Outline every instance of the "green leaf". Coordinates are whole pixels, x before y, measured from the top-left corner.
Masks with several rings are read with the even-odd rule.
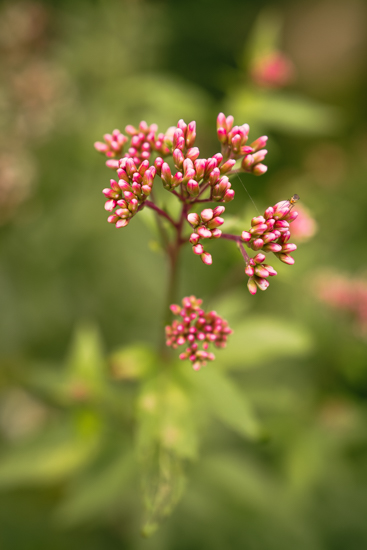
[[[278,317],[260,316],[255,317],[253,315],[250,320],[233,325],[234,333],[230,336],[225,353],[218,354],[218,361],[226,367],[242,369],[258,365],[267,361],[279,358],[294,357],[308,353],[312,350],[313,344],[311,336],[305,327],[295,323]]]
[[[211,365],[207,368],[202,369],[198,372],[193,373],[196,378],[196,382],[213,415],[223,422],[226,425],[241,435],[247,438],[255,439],[261,437],[261,430],[251,406],[244,395],[240,392],[232,381],[216,367]]]
[[[241,88],[235,89],[228,99],[227,111],[233,112],[235,118],[246,120],[250,125],[260,126],[266,129],[272,129],[283,132],[299,135],[333,135],[340,130],[342,122],[341,114],[338,109],[292,93],[283,91],[252,91]]]
[[[94,455],[99,446],[99,435],[84,437],[74,429],[57,428],[51,432],[29,442],[21,444],[10,450],[0,458],[0,488],[14,487],[24,484],[48,484],[63,479],[88,462]]]
[[[96,472],[94,471],[85,477],[74,486],[56,513],[56,519],[61,523],[68,526],[72,526],[97,517],[104,514],[117,504],[133,474],[135,465],[133,453],[124,451],[107,464],[104,464],[103,468]]]

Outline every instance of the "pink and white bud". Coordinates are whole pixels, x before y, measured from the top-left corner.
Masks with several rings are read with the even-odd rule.
[[[190,236],[189,241],[192,245],[196,245],[198,242],[200,238],[200,235],[196,233],[192,233]]]
[[[265,254],[261,253],[258,253],[253,259],[256,264],[260,264],[264,261],[266,257]]]
[[[115,207],[117,203],[117,201],[113,199],[106,202],[104,206],[104,207],[106,211],[110,211],[111,212]]]
[[[293,252],[297,249],[297,245],[292,243],[287,243],[282,246],[282,252],[287,254]]]
[[[194,145],[196,137],[196,123],[197,122],[193,121],[187,125],[186,134],[186,147],[191,149]]]
[[[246,171],[251,171],[251,168],[254,162],[254,159],[252,155],[250,154],[249,154],[245,156],[242,161],[241,164],[242,169]]]
[[[256,251],[256,250],[260,250],[263,247],[264,243],[262,239],[260,238],[256,239],[251,243],[251,248]]]
[[[212,235],[210,230],[209,230],[205,227],[204,226],[200,226],[196,231],[200,236],[202,238],[211,238]]]
[[[193,147],[189,149],[186,154],[186,158],[188,158],[194,162],[196,160],[197,160],[200,154],[200,152],[199,148],[195,147]]]
[[[264,242],[264,244],[268,244],[269,243],[276,240],[276,236],[275,233],[271,232],[267,232],[261,236]]]
[[[279,253],[282,249],[282,247],[280,244],[274,243],[268,243],[270,244],[266,244],[263,246],[263,250],[267,252]]]
[[[223,197],[223,202],[229,202],[233,200],[235,195],[235,191],[232,189],[228,189]]]
[[[260,264],[261,265],[257,265],[254,269],[256,277],[257,276],[261,278],[267,278],[269,275],[269,273],[265,267],[264,267]]]
[[[223,206],[218,206],[213,209],[213,216],[219,216],[225,212],[225,207]]]
[[[105,143],[97,141],[94,144],[95,149],[99,152],[104,153],[108,150],[108,145]]]
[[[169,163],[163,162],[161,169],[161,177],[163,181],[167,187],[171,187],[171,183],[172,177],[171,170],[168,164]]]
[[[201,257],[202,262],[206,265],[211,265],[212,263],[212,258],[211,254],[210,254],[206,252],[202,253],[200,257]]]
[[[290,256],[289,255],[284,253],[279,253],[281,254],[277,254],[278,258],[284,263],[285,263],[289,265],[293,265],[295,262],[294,258]]]
[[[260,290],[264,291],[268,288],[269,284],[269,280],[268,282],[267,279],[259,277],[256,276],[254,279],[257,286]]]
[[[217,117],[217,129],[222,128],[227,129],[227,125],[226,118],[224,114],[225,113],[219,113]]]
[[[133,198],[134,199],[131,199],[128,205],[128,209],[134,214],[137,212],[139,204],[137,199]]]
[[[220,217],[217,216],[208,222],[207,225],[208,229],[215,229],[219,227],[224,223],[224,219]]]
[[[161,170],[163,163],[164,165],[164,161],[161,157],[157,157],[154,162],[154,164],[156,171],[159,176],[161,175]]]
[[[202,210],[201,214],[201,218],[204,223],[208,222],[208,221],[212,220],[213,216],[213,210],[209,208],[207,209]]]
[[[252,236],[249,232],[245,231],[243,231],[241,235],[241,239],[245,242],[249,242],[251,240]]]
[[[262,216],[259,216],[252,218],[251,222],[251,226],[253,227],[259,224],[264,224],[265,222],[265,218]]]
[[[298,216],[300,214],[296,211],[292,210],[286,217],[286,220],[290,223],[294,221]]]
[[[199,181],[203,178],[205,171],[207,162],[206,159],[198,159],[194,161],[194,166],[196,173],[196,177],[197,181]]]
[[[114,159],[108,159],[105,163],[105,165],[109,168],[113,169],[117,169],[119,166],[119,161]]]
[[[257,286],[253,277],[250,277],[247,283],[248,291],[249,289],[250,294],[255,295],[257,291]]]
[[[211,231],[212,235],[212,238],[220,238],[222,234],[222,231],[220,229],[216,228]]]
[[[223,159],[223,155],[220,153],[216,153],[212,158],[216,161],[218,167],[220,165]]]
[[[252,172],[255,176],[260,176],[266,173],[268,169],[268,167],[260,163],[261,164],[257,164],[253,167]]]
[[[257,164],[263,161],[265,158],[268,152],[266,149],[263,149],[253,154],[254,162],[256,164]]]
[[[251,144],[252,149],[253,147],[254,152],[259,151],[257,150],[263,149],[266,145],[268,138],[267,136],[261,136],[252,143]]]
[[[194,254],[199,255],[203,254],[204,253],[204,249],[202,245],[203,244],[198,243],[192,247]]]
[[[120,219],[115,223],[116,228],[120,228],[125,227],[128,225],[129,221],[129,219]]]
[[[234,166],[236,164],[236,160],[234,159],[228,159],[224,164],[220,166],[220,171],[221,175],[225,174],[231,171],[231,170]]]
[[[187,183],[187,190],[191,197],[192,196],[196,196],[199,194],[200,190],[199,185],[197,181],[193,179],[190,179]]]
[[[181,169],[182,169],[185,158],[183,153],[180,149],[176,148],[173,152],[173,158],[176,168]]]
[[[252,277],[254,274],[254,269],[251,265],[247,265],[245,268],[245,273],[250,277]]]
[[[251,235],[255,236],[257,235],[261,235],[267,231],[268,229],[266,224],[261,224],[256,225],[250,229],[250,231]]]
[[[219,181],[221,173],[218,167],[217,167],[213,169],[209,176],[209,178],[208,180],[210,185],[213,186]]]
[[[177,172],[173,177],[171,183],[172,188],[174,188],[181,184],[183,180],[183,175],[181,172]]]
[[[188,222],[194,227],[197,227],[201,222],[200,216],[196,213],[189,213],[187,217]]]
[[[227,132],[225,128],[218,128],[217,131],[217,135],[218,139],[221,144],[225,144],[227,141]]]
[[[268,207],[265,211],[264,216],[266,220],[268,220],[273,217],[274,212],[274,208],[270,207]]]
[[[277,274],[276,270],[271,266],[266,264],[263,264],[263,266],[268,272],[270,277],[271,276],[276,276]]]

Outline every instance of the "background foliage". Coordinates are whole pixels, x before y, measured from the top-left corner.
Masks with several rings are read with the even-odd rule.
[[[128,1],[32,2],[25,0],[0,3],[0,312],[0,546],[6,550],[152,548],[173,550],[203,548],[359,550],[367,546],[365,511],[367,503],[367,373],[366,326],[351,313],[333,309],[319,300],[318,281],[333,274],[367,281],[364,222],[367,194],[366,74],[366,5],[358,1],[281,2],[236,0],[168,2]],[[279,266],[279,275],[266,293],[252,297],[247,292],[241,259],[230,243],[216,243],[213,267],[203,266],[189,250],[183,255],[178,298],[194,293],[228,320],[235,333],[214,364],[195,374],[186,363],[163,361],[155,351],[161,338],[166,267],[148,214],[142,213],[124,230],[114,231],[106,222],[101,191],[110,174],[91,145],[105,132],[141,121],[157,122],[162,132],[181,118],[197,121],[199,146],[204,156],[216,152],[215,117],[220,110],[251,126],[251,135],[269,134],[268,174],[243,180],[259,211],[297,192],[317,224],[317,235],[298,246],[295,267]],[[267,87],[255,82],[252,71],[258,59],[277,49],[283,51],[294,65],[294,80],[285,87]],[[240,181],[233,181],[237,199],[226,207],[234,225],[244,228],[256,211]],[[143,539],[139,532],[150,535],[162,519],[171,513],[151,539]]]

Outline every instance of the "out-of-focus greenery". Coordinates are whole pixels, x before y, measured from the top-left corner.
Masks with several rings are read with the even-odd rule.
[[[361,23],[367,15],[363,4],[324,1],[314,4],[262,1],[190,2],[30,2],[0,3],[1,84],[0,89],[0,547],[5,550],[148,548],[174,550],[201,548],[267,550],[360,550],[367,547],[365,512],[367,504],[367,342],[355,320],[320,303],[315,286],[322,273],[367,277],[364,222],[367,194],[366,78],[362,70],[366,52]],[[238,250],[227,241],[212,244],[214,264],[208,269],[188,250],[183,253],[177,300],[193,293],[227,320],[235,332],[214,363],[196,374],[187,363],[159,355],[166,280],[165,261],[148,213],[142,211],[127,228],[116,231],[106,222],[101,191],[111,175],[92,146],[106,132],[145,120],[165,130],[180,118],[197,121],[198,143],[203,156],[218,152],[214,121],[219,110],[234,115],[237,124],[250,123],[252,138],[268,133],[268,173],[260,178],[241,177],[259,210],[297,193],[319,226],[314,238],[299,244],[295,266],[276,265],[279,274],[265,293],[249,296]],[[261,87],[250,78],[253,59],[276,49],[286,52],[295,66],[295,81],[284,88]],[[226,207],[227,221],[239,230],[248,228],[250,218],[257,213],[239,179],[232,182],[237,198]]]

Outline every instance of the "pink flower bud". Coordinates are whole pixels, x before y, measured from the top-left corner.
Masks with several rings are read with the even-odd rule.
[[[115,224],[119,219],[119,217],[115,214],[112,215],[107,218],[108,223],[111,223]]]
[[[269,243],[271,244],[266,244],[263,246],[263,250],[267,252],[271,252],[276,253],[280,252],[282,250],[282,246],[280,244],[274,243]]]
[[[199,181],[203,178],[205,171],[207,162],[206,159],[198,159],[194,161],[194,166],[196,173],[196,177],[197,181]]]
[[[173,158],[175,166],[180,169],[182,168],[185,157],[181,150],[176,148],[173,152]]]
[[[202,245],[200,243],[193,246],[192,249],[195,255],[200,255],[204,253],[204,249]]]
[[[171,182],[172,178],[171,171],[169,165],[165,162],[163,162],[161,169],[161,178],[168,188],[169,187],[171,186]]]
[[[209,253],[205,252],[203,253],[202,253],[200,257],[201,257],[202,262],[206,265],[211,265],[212,263],[212,257]]]
[[[266,258],[265,254],[261,253],[259,253],[252,259],[254,260],[256,264],[261,264],[265,259]]]
[[[196,137],[196,123],[197,122],[193,121],[188,124],[186,131],[186,147],[189,148],[193,147]]]
[[[213,186],[217,183],[220,178],[221,173],[220,172],[219,167],[218,169],[217,167],[213,169],[209,176],[209,183],[212,187]]]
[[[172,304],[171,306],[170,304],[170,308],[172,312],[174,315],[178,315],[181,311],[181,307],[180,306],[176,304]]]
[[[222,128],[227,128],[226,118],[224,114],[223,113],[219,113],[217,117],[217,129]]]
[[[265,218],[262,216],[259,216],[252,218],[251,222],[251,226],[253,227],[259,224],[264,224],[265,222]]]
[[[201,213],[201,218],[205,224],[206,221],[207,222],[213,218],[213,210],[209,208],[208,209],[204,209]]]
[[[285,253],[290,253],[296,250],[297,249],[297,245],[292,243],[287,243],[282,246],[282,252]]]
[[[119,228],[126,227],[128,225],[129,221],[129,219],[121,219],[117,221],[115,225],[117,227],[115,228]]]
[[[195,147],[193,147],[189,149],[186,154],[186,158],[188,158],[194,162],[196,160],[197,160],[200,154],[199,148]]]
[[[222,231],[220,229],[216,228],[211,231],[212,237],[213,238],[220,238],[222,234]]]
[[[252,143],[251,142],[251,146],[255,152],[265,147],[267,142],[268,138],[267,136],[261,136]]]
[[[223,159],[223,155],[220,153],[216,153],[212,158],[216,161],[218,167],[220,163],[221,163]]]
[[[201,226],[196,230],[198,234],[199,234],[201,238],[211,238],[212,235],[210,230],[203,226]]]
[[[271,232],[267,232],[261,236],[264,242],[264,244],[266,244],[268,243],[276,240],[276,236],[275,233]]]
[[[260,238],[258,238],[253,241],[251,245],[251,248],[256,251],[262,248],[264,244],[263,240]]]
[[[178,186],[183,180],[183,176],[181,172],[178,172],[173,176],[171,184],[172,188],[174,188]]]
[[[270,277],[271,276],[276,276],[277,274],[276,270],[271,266],[266,264],[263,264],[263,266],[268,272]]]
[[[95,149],[99,152],[104,153],[108,150],[108,145],[106,143],[100,142],[95,142],[94,145]]]
[[[192,196],[196,196],[199,194],[200,190],[198,182],[193,179],[190,179],[187,183],[187,189],[188,193]]]
[[[270,231],[274,228],[275,222],[276,221],[272,218],[271,218],[267,220],[266,223],[267,226],[269,231]]]
[[[255,165],[252,170],[252,173],[257,176],[260,176],[267,172],[268,168],[268,167],[260,163]]]
[[[134,214],[137,212],[138,206],[138,200],[134,198],[132,199],[131,199],[128,205],[128,209]]]
[[[161,174],[161,170],[163,163],[164,165],[164,161],[161,157],[157,157],[154,162],[154,165],[156,169],[157,174],[160,176]]]
[[[116,200],[112,199],[112,200],[107,201],[104,206],[105,210],[108,211],[112,211],[115,207],[117,203]]]
[[[274,209],[272,207],[268,207],[265,211],[265,212],[264,216],[266,220],[268,220],[272,217],[274,213]]]
[[[113,169],[117,169],[119,166],[119,162],[118,160],[111,159],[107,160],[106,163],[105,163],[107,167]]]
[[[226,123],[227,131],[230,131],[232,128],[234,121],[234,117],[231,115],[229,115],[226,119]]]
[[[225,207],[223,206],[218,206],[214,208],[213,212],[213,216],[219,216],[225,212]]]
[[[200,223],[200,216],[196,213],[189,213],[187,217],[188,222],[194,227],[197,227]]]
[[[228,189],[225,194],[223,198],[223,202],[229,202],[233,200],[235,195],[235,191],[232,189]]]
[[[244,171],[250,171],[252,166],[254,162],[254,159],[252,155],[250,153],[243,158],[241,165]]]
[[[217,136],[220,143],[225,144],[227,141],[227,132],[225,128],[218,128],[217,131]]]
[[[256,235],[262,235],[268,229],[266,224],[261,224],[256,225],[250,229],[250,233],[255,236]]]
[[[259,277],[256,276],[254,279],[257,286],[260,290],[264,291],[268,288],[269,284],[269,283],[267,280],[267,279]]]
[[[141,189],[145,196],[149,196],[151,194],[152,190],[152,188],[148,185],[143,185]]]
[[[245,273],[250,277],[252,277],[254,274],[254,269],[251,265],[247,265],[245,268]]]
[[[241,239],[245,242],[249,242],[251,240],[252,236],[249,232],[245,231],[243,231],[241,235]]]
[[[297,211],[292,210],[288,215],[287,213],[286,220],[290,223],[295,220],[298,216],[299,215]]]
[[[253,154],[254,162],[256,164],[263,161],[265,158],[268,152],[266,149],[263,149]]]
[[[222,175],[227,173],[230,172],[233,167],[236,163],[236,160],[234,159],[228,159],[220,168],[220,174]]]
[[[218,216],[214,218],[207,223],[207,227],[210,229],[215,229],[219,227],[224,223],[224,219]]]
[[[284,253],[279,253],[281,254],[277,254],[278,258],[284,263],[285,263],[289,265],[293,265],[295,262],[294,258],[290,256],[289,255]]]
[[[257,265],[254,269],[256,276],[264,278],[266,278],[269,276],[269,272],[261,265]]]
[[[198,242],[200,238],[200,235],[196,233],[192,233],[189,240],[191,244],[196,245]]]
[[[250,294],[255,295],[257,291],[257,286],[253,277],[250,277],[247,284],[248,289],[250,293]]]

